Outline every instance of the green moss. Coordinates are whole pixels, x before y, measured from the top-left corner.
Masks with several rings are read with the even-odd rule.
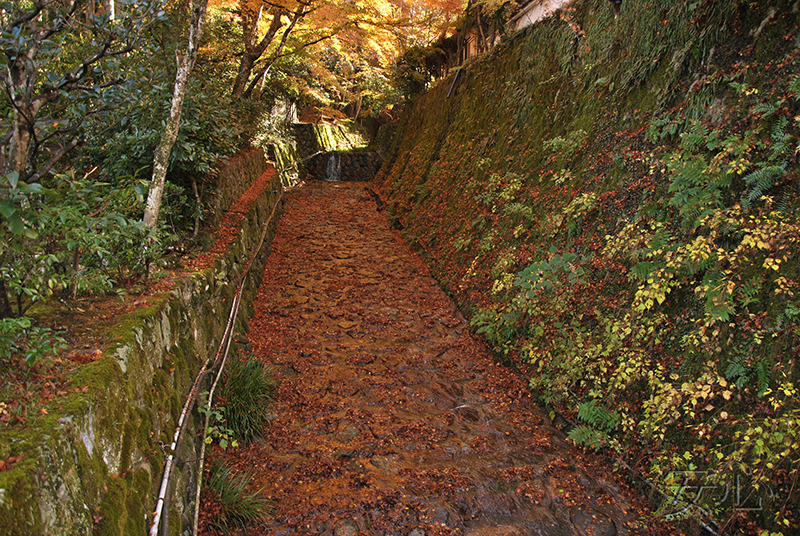
[[[63,313],[62,308],[58,302],[50,301],[37,301],[32,304],[30,308],[26,313],[26,315],[38,320],[45,321],[49,318],[54,318]]]
[[[127,490],[123,479],[119,478],[111,478],[107,483],[107,491],[100,505],[98,515],[100,519],[99,523],[95,527],[94,534],[98,536],[109,536],[121,534],[121,528],[126,524],[128,513],[124,507],[126,500]]]
[[[129,514],[122,534],[137,534],[141,529],[143,519],[147,518],[152,510],[151,504],[153,500],[149,495],[148,491],[151,486],[151,479],[150,474],[146,471],[141,470],[131,473],[126,476],[126,482],[130,482],[127,496],[126,507]]]
[[[85,395],[69,396],[66,407],[59,401],[59,405],[64,407],[66,412],[77,411],[79,407],[85,407],[89,400],[98,393],[105,392],[109,386],[120,385],[122,380],[122,374],[118,364],[114,358],[106,356],[100,360],[83,366],[78,369],[73,376],[73,381],[75,384],[87,387],[89,392]]]
[[[172,422],[177,423],[178,422],[182,408],[184,398],[181,394],[177,393],[173,393],[170,397],[170,413],[172,417]]]
[[[109,338],[112,342],[111,345],[131,344],[135,342],[135,328],[139,328],[143,327],[144,322],[156,316],[169,300],[169,295],[165,294],[157,297],[151,298],[151,303],[147,306],[135,308],[129,313],[121,317],[109,331]]]
[[[169,510],[169,517],[170,521],[169,526],[169,530],[168,534],[171,536],[181,536],[182,532],[182,527],[181,518],[178,510],[175,506],[171,504]]]
[[[124,478],[117,477],[109,478],[106,483],[107,491],[99,507],[97,516],[100,520],[95,527],[94,534],[100,536],[114,536],[122,534],[141,534],[145,525],[145,515],[149,514],[151,509],[148,504],[148,491],[150,487],[150,479],[147,471],[138,471],[127,474]]]
[[[84,496],[87,502],[93,502],[103,495],[105,486],[104,483],[108,474],[107,468],[100,453],[98,445],[95,442],[95,450],[91,457],[82,442],[75,449],[77,460],[76,468],[79,476]]]
[[[41,519],[37,516],[39,509],[37,502],[38,491],[35,481],[35,473],[26,465],[20,464],[14,469],[0,473],[0,490],[2,490],[2,501],[0,501],[0,533],[10,536],[25,536],[42,533]]]
[[[152,388],[155,393],[159,396],[163,396],[163,394],[169,391],[169,372],[163,368],[156,370],[152,383]]]
[[[136,436],[136,422],[132,419],[128,419],[124,426],[121,446],[120,459],[120,471],[124,472],[129,469],[134,439]]]

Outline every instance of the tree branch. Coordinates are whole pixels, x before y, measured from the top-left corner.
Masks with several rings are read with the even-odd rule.
[[[79,0],[73,0],[73,1],[68,10],[53,26],[41,32],[41,41],[48,39],[52,36],[62,31],[67,24],[67,20],[73,17],[79,5]],[[54,0],[48,4],[56,3],[58,1]]]
[[[273,14],[273,19],[267,32],[257,45],[252,48],[252,54],[257,58],[261,56],[271,43],[278,31],[283,25],[282,21],[283,11],[277,11],[277,12]]]
[[[73,138],[69,143],[61,147],[48,161],[42,169],[31,176],[27,178],[25,182],[30,183],[40,180],[45,174],[49,172],[56,163],[68,152],[76,147],[80,142],[78,138]]]
[[[244,93],[244,97],[249,98],[254,88],[262,77],[265,76],[270,68],[281,54],[284,49],[289,36],[299,20],[306,14],[305,9],[305,5],[301,5],[295,12],[289,25],[285,30],[282,36],[278,47],[275,52],[271,55],[264,68],[260,70],[250,83]]]

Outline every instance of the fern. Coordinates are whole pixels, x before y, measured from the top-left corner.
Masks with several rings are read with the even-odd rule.
[[[763,397],[769,389],[770,381],[769,367],[763,361],[759,361],[754,367],[756,374],[756,378],[758,386],[759,391],[758,396]]]
[[[692,121],[687,130],[681,134],[681,145],[684,150],[694,152],[707,143],[709,138],[709,134],[708,127],[699,121]]]
[[[727,379],[734,382],[740,388],[746,384],[749,378],[749,372],[742,360],[742,356],[736,356],[728,365],[726,369],[725,375]]]
[[[800,100],[800,75],[795,75],[792,79],[787,88],[789,92],[795,93],[795,100]]]
[[[578,417],[583,423],[573,428],[567,435],[568,438],[578,445],[582,445],[590,447],[597,451],[609,443],[609,435],[619,424],[621,419],[619,413],[607,409],[598,404],[594,399],[590,401],[579,404]]]
[[[751,173],[744,177],[745,183],[753,187],[749,193],[742,199],[742,203],[745,208],[750,207],[753,202],[761,198],[765,192],[777,184],[779,179],[783,177],[788,163],[785,161],[778,165],[766,166]]]
[[[631,270],[633,274],[638,280],[643,281],[647,281],[651,273],[652,273],[658,268],[663,268],[665,263],[658,263],[647,261],[642,261],[633,266]]]
[[[583,403],[579,405],[578,417],[593,428],[606,432],[611,432],[620,424],[620,416],[617,412],[608,410],[597,404],[597,401],[593,400]]]
[[[770,134],[771,141],[770,146],[770,155],[768,161],[773,162],[781,160],[785,162],[787,156],[787,152],[790,148],[790,138],[786,130],[789,124],[789,120],[784,116],[780,116],[772,127]]]
[[[783,101],[779,101],[778,103],[765,102],[757,105],[752,109],[752,114],[757,115],[761,115],[761,119],[765,119],[775,114],[779,109]]]
[[[567,438],[573,441],[575,444],[587,446],[593,448],[594,450],[598,450],[607,444],[608,440],[607,434],[604,432],[585,425],[580,425],[575,427],[567,434]]]
[[[791,201],[791,196],[787,195],[783,195],[778,203],[777,208],[778,213],[784,216],[788,216],[792,210]]]
[[[726,367],[725,374],[726,379],[735,383],[738,388],[743,388],[755,378],[755,367],[750,363],[748,363],[748,352],[742,348],[738,348],[733,351],[731,360]]]
[[[750,381],[755,381],[758,389],[758,396],[763,397],[770,388],[770,370],[768,365],[762,360],[751,365],[746,362],[746,357],[742,354],[736,354],[728,365],[726,369],[725,375],[727,379],[736,383],[737,387],[741,388],[747,385]]]

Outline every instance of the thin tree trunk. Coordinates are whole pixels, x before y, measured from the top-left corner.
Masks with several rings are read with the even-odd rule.
[[[15,60],[9,70],[9,75],[8,79],[9,85],[7,89],[14,103],[12,119],[12,136],[6,172],[15,171],[19,173],[20,177],[24,177],[30,153],[32,121],[35,116],[36,110],[32,109],[29,101],[26,97],[32,76],[29,67],[30,62],[24,56]]]
[[[197,205],[197,213],[195,217],[194,227],[193,232],[192,239],[196,238],[199,233],[201,217],[201,199],[198,188],[196,179],[192,173],[190,177],[192,188],[195,198]]]
[[[75,250],[73,254],[72,271],[71,275],[72,279],[70,291],[71,297],[73,300],[77,297],[78,281],[78,275],[80,267],[79,260],[80,262],[80,249],[76,246]]]
[[[238,97],[242,96],[247,86],[247,83],[251,75],[256,58],[252,54],[245,51],[243,54],[242,58],[232,92],[233,97]]]
[[[477,13],[477,24],[483,43],[483,50],[480,52],[484,52],[489,50],[489,44],[484,33],[483,27],[480,15],[480,10]]]
[[[164,132],[155,153],[153,173],[144,215],[144,223],[152,228],[156,227],[159,214],[169,160],[179,130],[182,107],[190,74],[195,62],[200,41],[204,27],[208,0],[192,0],[192,14],[188,48],[185,55],[178,65],[170,112]]]

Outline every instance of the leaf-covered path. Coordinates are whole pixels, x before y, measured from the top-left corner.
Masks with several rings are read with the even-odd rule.
[[[249,338],[255,356],[275,366],[281,380],[274,409],[277,416],[262,441],[211,455],[238,469],[257,471],[253,486],[265,488],[277,508],[274,518],[262,527],[251,527],[247,534],[399,535],[404,536],[467,535],[477,536],[673,534],[666,527],[648,530],[640,501],[596,459],[567,444],[532,400],[524,380],[496,362],[484,343],[470,332],[463,317],[429,274],[424,264],[389,227],[363,183],[309,183],[286,193],[286,205],[250,326]]]

